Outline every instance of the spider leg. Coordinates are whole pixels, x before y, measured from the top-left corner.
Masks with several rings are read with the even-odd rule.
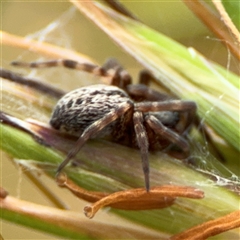
[[[139,100],[137,99],[143,100],[141,99],[148,101],[164,101],[172,99],[169,95],[162,93],[161,93],[150,88],[144,84],[128,84],[126,88],[127,93],[134,99]]]
[[[157,134],[162,136],[167,139],[171,142],[177,145],[183,152],[182,157],[181,154],[178,152],[175,153],[173,152],[169,154],[178,158],[183,158],[189,155],[189,146],[187,140],[186,140],[178,134],[162,124],[155,116],[151,115],[147,115],[145,118],[146,123],[147,123],[152,130]]]
[[[113,111],[112,111],[107,114],[102,118],[95,122],[85,129],[73,147],[70,151],[65,159],[59,166],[57,170],[57,175],[59,174],[64,167],[68,164],[71,159],[75,157],[75,156],[79,151],[87,140],[100,131],[115,120],[121,116],[128,110],[132,107],[132,105],[128,103],[123,103],[118,106],[118,108]]]
[[[153,78],[151,74],[148,70],[144,69],[140,71],[139,76],[139,84],[143,84],[144,85],[149,86],[150,84],[151,79]]]
[[[16,83],[30,87],[32,87],[31,88],[49,95],[58,99],[64,95],[65,93],[64,91],[57,89],[49,85],[42,83],[42,82],[35,79],[24,77],[9,70],[3,69],[0,68],[0,77]]]
[[[80,63],[76,61],[67,59],[56,59],[58,60],[54,60],[39,62],[32,62],[28,63],[26,62],[15,61],[11,63],[14,66],[22,67],[35,68],[41,68],[56,67],[60,66],[72,69],[76,69],[78,70],[87,72],[92,73],[96,75],[103,76],[109,76],[108,74],[103,68],[93,64],[87,63]]]
[[[186,126],[190,126],[193,122],[196,112],[197,107],[196,103],[192,101],[182,100],[167,100],[169,101],[157,102],[144,102],[136,103],[135,106],[135,111],[148,112],[167,111],[177,111],[182,112],[180,111],[185,111],[189,112],[188,123],[187,121]]]
[[[110,77],[110,85],[114,85],[119,87],[123,89],[125,89],[127,85],[131,83],[132,80],[130,74],[113,58],[106,61],[102,68],[96,65],[88,63],[80,63],[76,61],[68,59],[61,59],[39,62],[29,62],[31,63],[16,61],[10,63],[14,66],[20,67],[37,68],[60,67],[58,66],[65,67],[70,69],[74,69],[87,72],[92,73],[98,76],[106,77]]]
[[[152,89],[149,87],[151,79],[153,79],[153,77],[149,71],[144,69],[145,70],[141,70],[139,76],[139,83],[137,84],[129,84],[126,88],[126,90],[131,97],[137,101],[139,100],[140,101],[144,100],[147,101],[163,101],[171,99],[173,99],[174,98],[169,95],[164,93],[161,93]]]
[[[115,69],[119,69],[123,70],[123,68],[121,64],[119,63],[117,59],[113,58],[110,58],[106,60],[102,67],[103,68],[107,71],[112,69],[117,70]]]
[[[134,112],[133,117],[134,126],[136,137],[137,142],[140,149],[142,162],[142,166],[144,174],[145,180],[145,186],[147,191],[149,191],[150,187],[149,178],[149,170],[148,151],[148,147],[149,147],[147,134],[145,129],[143,125],[143,114],[140,112]]]
[[[104,64],[102,68],[106,71],[107,71],[110,76],[112,76],[112,77],[109,84],[112,85],[116,86],[125,90],[127,86],[127,85],[131,84],[132,80],[132,79],[130,75],[120,64],[115,58],[109,58]]]
[[[165,111],[196,111],[196,103],[192,101],[182,100],[168,100],[170,101],[158,102],[146,102],[136,103],[135,110],[138,111],[148,112]]]

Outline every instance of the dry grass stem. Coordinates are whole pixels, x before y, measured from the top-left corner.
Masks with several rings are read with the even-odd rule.
[[[94,63],[94,61],[87,56],[82,54],[77,53],[74,51],[56,46],[45,42],[40,42],[36,40],[31,39],[24,37],[17,36],[3,31],[1,31],[0,34],[0,40],[3,46],[4,45],[20,48],[25,49],[26,49],[31,52],[37,53],[45,56],[51,58],[56,59],[60,58],[61,59],[66,59],[66,58],[74,60],[79,62],[90,63]]]
[[[146,232],[123,227],[110,224],[104,224],[97,222],[93,222],[82,218],[79,213],[44,206],[21,200],[11,196],[4,194],[0,195],[0,207],[2,212],[6,211],[11,212],[15,214],[19,214],[35,221],[35,220],[42,221],[52,227],[63,228],[76,233],[83,234],[86,236],[98,239],[104,239],[123,238],[128,234],[134,238],[139,239],[159,239],[157,234],[153,231],[150,230]],[[5,190],[1,190],[0,193],[6,192]]]
[[[224,8],[224,7],[221,1],[212,0],[213,3],[217,9],[221,16],[225,24],[229,29],[232,33],[236,40],[238,45],[240,45],[240,34],[239,32],[233,23],[231,19]]]
[[[209,7],[207,7],[206,3],[203,3],[203,1],[195,0],[190,1],[188,0],[183,0],[183,1],[204,23],[207,27],[221,39],[223,40],[222,42],[226,45],[237,58],[240,59],[240,57],[239,44],[235,44],[234,41],[235,37],[234,39],[230,33],[229,35],[229,30],[228,28],[221,19],[221,18],[211,11]]]
[[[239,228],[240,226],[240,210],[238,210],[222,217],[204,223],[196,226],[185,231],[172,237],[171,240],[179,240],[183,239],[188,240],[203,240],[208,238],[219,234],[232,229]]]

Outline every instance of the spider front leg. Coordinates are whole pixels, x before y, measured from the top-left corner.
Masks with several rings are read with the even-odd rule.
[[[99,76],[109,76],[109,75],[105,70],[105,69],[96,65],[88,63],[80,63],[76,61],[67,59],[56,59],[58,60],[54,60],[39,62],[31,62],[29,63],[25,62],[15,61],[11,63],[14,66],[22,67],[35,68],[40,68],[59,67],[57,66],[65,67],[70,69],[74,69],[87,72],[92,73]]]
[[[68,59],[61,59],[39,62],[31,62],[29,63],[25,62],[15,61],[11,63],[13,66],[24,67],[33,68],[37,68],[62,67],[84,71],[90,73],[94,73],[92,74],[103,77],[107,77],[111,78],[109,84],[117,86],[123,89],[125,89],[127,85],[131,83],[132,79],[128,72],[124,69],[122,67],[118,62],[118,61],[112,58],[108,60],[107,60],[103,66],[101,67],[93,64],[87,63],[80,63],[76,61]]]
[[[108,125],[121,116],[132,107],[132,105],[127,103],[121,103],[118,108],[112,111],[107,114],[102,118],[95,122],[85,129],[73,147],[70,151],[65,159],[59,166],[57,170],[57,175],[61,172],[64,167],[68,164],[71,159],[75,157],[75,156],[79,151],[88,139],[92,138],[91,137],[99,132]],[[51,122],[50,122],[52,126],[55,123]]]

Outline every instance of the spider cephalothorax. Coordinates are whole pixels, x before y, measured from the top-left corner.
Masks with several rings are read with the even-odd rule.
[[[62,65],[66,67],[73,68],[95,73],[101,76],[107,76],[111,78],[111,85],[104,85],[102,84],[79,88],[68,93],[59,100],[53,111],[50,123],[53,128],[69,132],[79,136],[75,145],[58,168],[59,173],[64,167],[77,153],[88,139],[92,138],[103,137],[116,142],[133,147],[137,147],[140,149],[146,188],[148,192],[150,187],[149,180],[148,150],[167,150],[168,153],[178,158],[183,158],[188,156],[189,152],[189,146],[185,138],[186,134],[190,129],[196,110],[196,106],[195,102],[172,99],[169,95],[163,94],[151,89],[146,85],[141,83],[148,81],[148,73],[143,71],[140,77],[140,84],[131,84],[131,78],[127,72],[121,68],[115,60],[108,61],[103,67],[87,64],[82,64],[69,60],[59,60],[43,63],[31,63],[27,65],[31,67],[42,67]]]

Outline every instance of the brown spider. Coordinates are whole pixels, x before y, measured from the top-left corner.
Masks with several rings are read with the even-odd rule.
[[[150,150],[162,150],[166,151],[171,155],[177,158],[186,158],[189,154],[189,146],[185,137],[189,130],[193,122],[197,106],[194,101],[177,100],[167,95],[151,89],[146,85],[150,76],[145,70],[140,73],[139,84],[132,84],[130,75],[112,58],[101,67],[89,64],[83,64],[70,60],[57,60],[45,62],[39,62],[28,63],[14,62],[12,65],[32,67],[42,67],[63,66],[69,68],[77,69],[103,76],[110,76],[111,80],[111,85],[106,85],[102,84],[83,87],[72,91],[63,96],[58,102],[53,111],[50,121],[50,125],[55,129],[66,131],[78,135],[79,137],[76,143],[67,156],[57,169],[58,174],[66,165],[78,152],[87,140],[91,138],[106,138],[112,141],[133,147],[138,147],[141,153],[142,165],[145,178],[145,186],[147,191],[150,190],[148,152]]]

